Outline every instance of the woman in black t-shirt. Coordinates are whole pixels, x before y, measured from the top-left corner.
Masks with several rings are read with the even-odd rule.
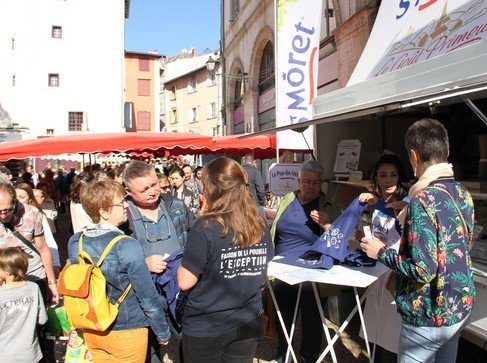
[[[189,290],[188,298],[183,317],[183,354],[186,362],[252,362],[255,351],[263,332],[263,314],[260,287],[266,282],[267,264],[274,255],[267,223],[260,214],[248,188],[248,176],[242,167],[232,159],[223,157],[214,160],[203,168],[203,182],[206,205],[191,230],[178,274],[178,282],[181,290]]]

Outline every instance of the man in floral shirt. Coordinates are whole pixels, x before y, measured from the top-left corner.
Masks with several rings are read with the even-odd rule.
[[[474,303],[475,293],[469,250],[471,245],[474,220],[474,212],[472,198],[464,186],[454,180],[451,164],[447,164],[448,148],[448,138],[446,129],[438,121],[430,119],[422,119],[411,126],[405,136],[405,143],[413,169],[418,180],[410,190],[409,195],[411,200],[407,210],[402,238],[398,252],[385,246],[378,239],[362,238],[361,248],[372,258],[376,258],[397,273],[397,289],[395,299],[403,321],[398,362],[455,362],[460,331],[466,324]]]

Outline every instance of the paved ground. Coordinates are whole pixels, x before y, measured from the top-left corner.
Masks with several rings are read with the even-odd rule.
[[[359,320],[354,318],[340,338],[334,346],[338,362],[342,363],[357,362],[368,362],[367,354],[364,342],[358,335],[359,329]],[[69,214],[61,214],[57,222],[58,226],[58,231],[55,236],[58,243],[61,261],[67,260],[66,244],[71,235],[70,230],[70,218]],[[461,339],[457,359],[457,363],[487,362],[487,354],[481,355],[481,349]],[[254,361],[263,363],[272,361],[276,354],[277,339],[273,339],[265,338],[258,347]],[[177,352],[178,344],[172,340],[164,355],[164,362],[168,363],[172,362],[179,363]],[[381,362],[388,363],[395,362],[389,355]],[[335,331],[339,328],[329,321],[329,327]],[[329,353],[325,358],[324,362],[332,362]],[[296,335],[297,341],[300,341],[299,326]],[[295,351],[299,353],[299,346],[294,346]],[[325,345],[325,341],[323,341],[323,348]],[[330,332],[332,336],[334,332]]]

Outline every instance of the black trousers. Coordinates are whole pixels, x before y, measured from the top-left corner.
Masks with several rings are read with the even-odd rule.
[[[230,332],[218,337],[195,337],[187,335],[183,333],[182,337],[184,358],[186,363],[252,363],[257,346],[262,338],[264,329],[265,315],[262,314],[253,320],[244,324]]]
[[[320,354],[323,335],[323,328],[312,287],[311,282],[304,282],[302,288],[299,309],[301,320],[301,341],[300,356],[307,362],[316,362]],[[276,280],[273,286],[274,291],[288,334],[290,332],[299,285],[290,285],[282,281]],[[283,356],[286,354],[288,345],[280,325],[277,330],[278,332],[278,356]],[[322,307],[326,307],[327,298],[321,298]]]

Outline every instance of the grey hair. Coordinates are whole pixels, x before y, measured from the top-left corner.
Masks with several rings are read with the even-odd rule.
[[[316,173],[320,175],[321,179],[323,174],[323,169],[322,167],[317,161],[313,160],[309,160],[304,162],[303,162],[299,171],[299,177],[301,178],[304,171],[308,171]]]
[[[16,193],[15,189],[11,183],[0,183],[0,192],[6,193],[7,194],[12,198],[12,202],[15,202],[16,200]]]
[[[130,189],[132,186],[131,182],[136,178],[141,177],[146,177],[153,174],[156,175],[154,167],[143,161],[131,161],[125,168],[122,175],[122,179],[125,186]]]

